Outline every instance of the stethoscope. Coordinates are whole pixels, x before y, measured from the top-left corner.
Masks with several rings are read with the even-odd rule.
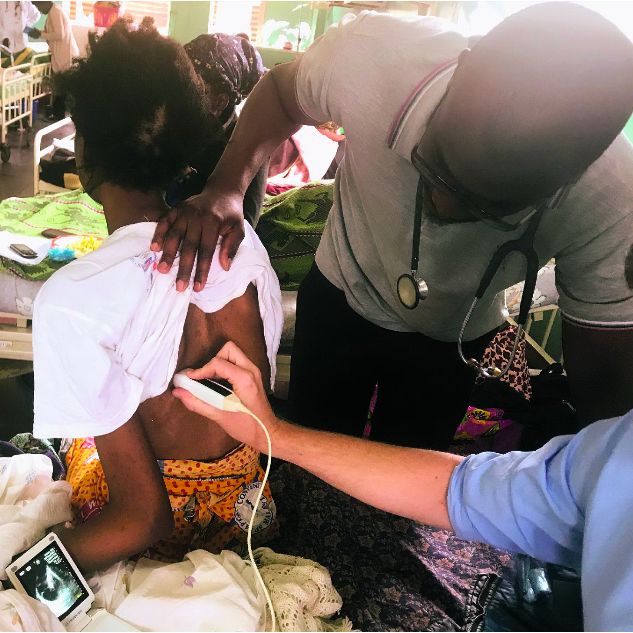
[[[22,15],[23,11],[22,2],[20,1],[15,1],[14,4],[14,18],[17,19]],[[5,13],[9,13],[10,11],[10,5],[11,3],[7,1],[7,2],[3,3],[5,4]]]
[[[535,234],[543,214],[545,207],[541,207],[532,217],[526,230],[518,239],[509,241],[499,247],[493,256],[486,269],[476,292],[475,297],[466,315],[460,331],[457,344],[458,348],[458,353],[462,361],[485,378],[500,378],[508,372],[512,365],[526,325],[536,285],[539,267],[538,256],[534,247]],[[502,265],[505,259],[513,252],[517,252],[525,257],[527,268],[520,306],[519,314],[516,320],[517,327],[514,341],[509,360],[502,369],[493,366],[487,367],[483,366],[474,358],[466,359],[463,352],[463,338],[467,325],[476,306],[489,287],[495,275]]]
[[[508,372],[512,365],[528,319],[539,270],[539,259],[534,246],[535,234],[545,210],[556,208],[565,200],[571,186],[566,184],[528,216],[529,223],[526,229],[520,237],[502,244],[493,255],[481,279],[474,298],[461,327],[457,344],[459,357],[465,364],[474,369],[485,378],[500,378]],[[463,352],[463,337],[471,317],[478,303],[483,297],[503,263],[511,253],[517,252],[525,258],[527,267],[519,313],[516,321],[517,327],[515,339],[509,360],[503,368],[482,366],[475,358],[466,359]],[[400,301],[405,308],[412,310],[429,295],[428,285],[418,274],[419,251],[425,182],[420,178],[416,194],[411,264],[411,272],[401,275],[397,282],[397,294]]]
[[[568,183],[524,218],[519,224],[529,221],[527,228],[519,238],[511,240],[500,246],[494,254],[485,271],[476,292],[475,297],[468,311],[461,327],[457,343],[460,359],[468,366],[476,370],[478,374],[486,378],[500,378],[508,372],[512,365],[525,329],[538,276],[539,264],[538,256],[534,247],[534,238],[544,211],[558,207],[565,199],[571,187]],[[527,267],[519,314],[516,321],[517,327],[516,335],[509,359],[505,366],[500,369],[496,367],[485,367],[473,358],[467,359],[463,352],[463,337],[475,308],[489,287],[493,279],[507,257],[516,251],[525,258]],[[420,176],[416,192],[410,272],[401,275],[397,280],[396,289],[399,301],[406,309],[413,310],[429,295],[428,283],[418,275],[421,228],[426,184],[424,178]],[[428,81],[423,82],[416,90],[419,98],[438,77],[433,75],[446,70],[452,63],[436,69],[431,75]],[[439,106],[439,102],[429,119],[433,117]]]

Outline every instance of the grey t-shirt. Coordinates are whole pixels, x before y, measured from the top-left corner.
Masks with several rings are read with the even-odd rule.
[[[411,312],[400,305],[396,292],[397,277],[410,271],[415,191],[420,176],[410,161],[411,150],[423,134],[430,114],[445,90],[454,67],[450,64],[469,43],[450,22],[436,18],[403,19],[365,11],[357,16],[350,15],[326,31],[307,51],[300,64],[296,87],[298,102],[308,117],[321,122],[332,120],[344,127],[347,140],[345,157],[338,170],[335,184],[334,203],[316,258],[320,271],[344,293],[351,308],[371,322],[394,331],[418,331],[438,340],[455,341],[484,271],[499,245],[520,235],[526,226],[508,234],[479,223],[441,225],[424,218],[421,232],[419,275],[429,284],[429,297]],[[534,241],[541,265],[556,257],[556,280],[560,307],[567,320],[594,327],[633,327],[633,295],[624,278],[625,258],[633,242],[633,145],[621,134],[574,186],[564,205],[543,215]],[[525,261],[519,254],[508,257],[471,319],[464,339],[474,339],[503,323],[503,290],[525,278]],[[420,94],[415,89],[439,68],[431,85]]]

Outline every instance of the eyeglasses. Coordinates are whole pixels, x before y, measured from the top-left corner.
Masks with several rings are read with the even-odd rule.
[[[496,216],[473,201],[470,196],[462,191],[456,186],[449,183],[429,166],[420,155],[419,149],[421,142],[412,149],[411,159],[413,164],[424,180],[429,188],[442,190],[452,195],[458,199],[461,207],[470,215],[474,218],[496,229],[507,232],[515,231],[518,228],[534,215],[538,207],[533,208],[533,210],[519,221],[514,223],[508,222]]]

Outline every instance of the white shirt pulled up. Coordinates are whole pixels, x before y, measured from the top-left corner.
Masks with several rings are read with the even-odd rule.
[[[251,282],[256,287],[271,373],[271,383],[275,377],[276,358],[283,322],[280,287],[266,251],[251,227],[245,223],[246,236],[237,253],[228,272],[221,269],[216,252],[205,288],[199,293],[193,293],[193,283],[182,293],[175,288],[179,259],[167,275],[156,270],[161,254],[149,251],[156,224],[149,222],[123,227],[109,236],[97,250],[63,267],[45,283],[35,301],[33,327],[34,371],[35,375],[34,434],[38,437],[84,437],[110,433],[129,421],[141,402],[164,393],[173,377],[188,307],[191,302],[206,313],[217,312],[235,298],[242,296]]]

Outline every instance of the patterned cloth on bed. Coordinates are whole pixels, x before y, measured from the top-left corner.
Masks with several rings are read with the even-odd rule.
[[[44,229],[58,229],[71,234],[87,234],[102,237],[107,236],[107,229],[102,207],[81,190],[66,193],[30,198],[8,198],[0,203],[0,231],[7,230],[20,235],[39,236]],[[39,265],[23,265],[7,258],[0,257],[0,272],[8,272],[21,278],[36,281],[45,281],[64,264],[46,258]]]
[[[257,231],[269,254],[284,290],[296,290],[311,266],[332,204],[333,186],[331,182],[323,183],[316,182],[276,196],[267,197]],[[0,203],[0,230],[8,230],[20,235],[40,235],[41,231],[48,228],[60,229],[71,234],[87,234],[106,237],[107,230],[102,207],[81,190],[35,198],[10,198]],[[46,259],[40,265],[22,265],[5,258],[0,258],[0,271],[11,273],[21,278],[36,281],[44,281],[63,265]]]
[[[388,631],[457,630],[464,625],[465,603],[469,587],[478,574],[495,573],[500,574],[514,565],[511,555],[481,544],[461,541],[451,533],[426,527],[414,522],[369,507],[336,490],[308,473],[290,464],[283,464],[271,473],[271,485],[281,523],[280,536],[269,544],[276,551],[316,560],[330,571],[333,583],[343,599],[341,615],[349,617],[356,627],[363,631]],[[410,482],[412,495],[417,494],[414,482]]]
[[[3,51],[0,53],[1,65],[2,68],[9,68],[12,66],[18,66],[23,64],[30,63],[35,53],[32,49],[28,47],[15,53],[11,56]]]
[[[267,196],[257,228],[257,233],[268,251],[272,265],[279,279],[282,290],[297,290],[301,282],[313,264],[315,253],[323,233],[328,215],[333,203],[333,185],[331,181],[310,183],[275,196]]]

